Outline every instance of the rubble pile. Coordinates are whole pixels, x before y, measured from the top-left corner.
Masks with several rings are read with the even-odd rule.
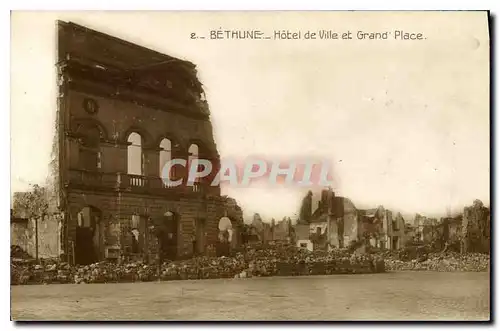
[[[361,273],[384,272],[384,262],[381,258],[366,254],[353,254],[347,249],[328,251],[317,251],[311,252],[299,249],[293,246],[280,246],[267,249],[250,249],[246,255],[246,260],[248,264],[247,275],[264,276],[279,276],[317,275],[347,273]]]
[[[144,282],[156,280],[156,266],[139,263],[131,263],[119,265],[105,262],[97,263],[86,266],[77,267],[73,275],[73,282],[78,284],[81,283],[98,283],[121,282]]]
[[[346,250],[310,252],[287,246],[269,248],[255,247],[248,247],[227,257],[196,257],[188,260],[168,262],[162,265],[158,275],[158,266],[154,264],[133,263],[123,264],[114,264],[102,262],[84,266],[71,266],[66,263],[54,263],[15,265],[11,268],[11,283],[13,284],[88,283],[133,282],[143,282],[159,280],[211,279],[216,278],[239,278],[277,276],[317,275],[345,273],[369,273],[385,271],[384,260],[381,258],[366,254],[352,254]]]
[[[11,284],[90,283],[143,282],[161,280],[166,281],[171,280],[260,277],[368,273],[403,270],[454,271],[489,271],[490,255],[475,253],[462,254],[454,252],[430,252],[426,249],[421,249],[411,254],[407,250],[395,251],[380,251],[369,254],[352,253],[349,249],[338,249],[330,251],[317,251],[311,252],[287,245],[269,247],[257,246],[248,246],[233,252],[231,256],[213,257],[206,256],[196,257],[187,260],[166,262],[160,268],[155,264],[134,263],[118,264],[102,262],[84,266],[72,266],[54,261],[46,261],[36,264],[33,259],[11,259]]]
[[[174,280],[197,279],[229,278],[233,278],[235,274],[239,274],[244,271],[247,267],[242,254],[238,253],[235,257],[198,257],[183,261],[177,261],[166,264],[162,267],[160,278],[162,280]]]
[[[410,260],[402,260],[395,258],[391,258],[385,257],[384,261],[387,270],[392,271],[404,270],[419,271],[425,270],[428,271],[441,271],[445,272],[458,271],[479,272],[484,271],[489,271],[490,261],[490,256],[486,254],[474,253],[470,253],[462,254],[454,252],[448,252],[444,253],[431,253],[425,256]]]

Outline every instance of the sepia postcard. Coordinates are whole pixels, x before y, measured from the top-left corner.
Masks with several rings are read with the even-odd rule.
[[[12,11],[11,16],[11,162],[10,249],[11,320],[20,321],[490,321],[490,214],[490,151],[491,19],[489,11],[115,11]]]

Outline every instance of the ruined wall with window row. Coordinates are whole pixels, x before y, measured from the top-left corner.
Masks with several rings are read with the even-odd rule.
[[[142,175],[149,176],[159,176],[161,172],[160,165],[161,145],[167,140],[171,149],[169,157],[187,159],[189,148],[192,144],[197,144],[199,157],[213,159],[219,158],[218,156],[212,134],[212,127],[208,120],[195,119],[162,110],[153,109],[113,99],[91,96],[81,92],[72,91],[68,93],[70,114],[66,128],[70,128],[66,133],[69,138],[68,158],[69,168],[85,168],[86,149],[94,149],[99,153],[90,162],[98,165],[99,172],[127,172],[128,148],[132,143],[128,140],[129,136],[134,133],[140,135],[140,145],[144,154]],[[84,102],[89,96],[98,104],[98,111],[92,115],[88,114],[84,108]]]

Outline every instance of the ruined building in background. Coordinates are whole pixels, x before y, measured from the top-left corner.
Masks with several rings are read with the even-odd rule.
[[[417,213],[416,213],[414,217],[413,224],[414,229],[415,227],[415,240],[419,241],[423,241],[423,226],[425,222],[426,218],[426,217],[423,216]]]
[[[160,53],[72,23],[58,22],[58,102],[56,147],[53,165],[54,189],[58,208],[64,215],[61,233],[61,253],[71,262],[85,264],[100,260],[121,258],[148,259],[156,253],[156,241],[150,229],[152,225],[165,227],[164,235],[168,248],[168,258],[177,258],[195,253],[203,253],[207,246],[218,241],[218,223],[225,213],[225,203],[221,200],[219,187],[209,185],[218,169],[219,155],[214,141],[207,103],[194,64]],[[192,186],[186,185],[187,167],[198,158],[210,159],[214,165],[213,175],[197,181]],[[165,162],[174,158],[186,160],[187,166],[174,166],[170,172],[172,180],[182,180],[182,186],[173,187],[161,179]]]
[[[230,224],[230,247],[234,248],[241,245],[243,241],[242,235],[245,230],[244,227],[243,210],[238,204],[236,200],[226,195],[220,197],[224,204],[224,216]],[[222,222],[225,220],[221,219],[219,223],[219,232],[223,227]]]
[[[244,234],[243,236],[247,238],[243,240],[248,244],[255,244],[257,243],[266,245],[268,244],[285,243],[289,243],[293,241],[292,221],[289,217],[285,217],[280,221],[276,222],[274,218],[269,221],[271,222],[263,221],[259,213],[255,213],[252,219],[252,223],[243,225]]]
[[[414,245],[417,241],[418,239],[417,228],[410,223],[405,223],[404,226],[404,235],[402,244],[403,248],[405,246]]]
[[[321,191],[321,197],[317,207],[308,220],[301,220],[294,226],[297,237],[297,245],[309,249],[325,249],[329,247],[346,247],[354,242],[361,241],[368,245],[382,249],[396,250],[401,248],[416,235],[416,229],[405,222],[400,212],[393,216],[393,212],[381,206],[370,209],[357,209],[350,199],[337,196],[330,188]],[[308,193],[303,200],[301,211],[301,215],[309,215],[308,206],[310,206],[311,194]]]
[[[445,217],[441,218],[440,223],[443,224],[443,238],[442,238],[444,242],[454,243],[458,243],[462,241],[462,231],[463,215],[462,214],[452,217]]]
[[[285,243],[291,242],[293,238],[292,237],[291,228],[292,230],[292,222],[290,218],[289,217],[285,217],[280,221],[279,221],[272,226],[272,240],[276,242],[280,242]]]
[[[475,200],[472,206],[464,208],[463,214],[458,215],[451,217],[444,217],[439,220],[422,216],[418,214],[415,217],[415,225],[418,229],[418,236],[421,242],[425,244],[431,244],[437,249],[443,249],[447,247],[452,250],[466,252],[471,252],[490,253],[490,210],[479,200]]]
[[[388,240],[390,244],[390,249],[398,249],[402,248],[407,239],[405,235],[405,221],[402,215],[398,212],[393,219],[391,216],[388,222],[389,227],[388,230]]]
[[[478,200],[474,201],[473,206],[465,207],[463,215],[459,215],[452,217],[445,217],[440,220],[416,214],[413,224],[406,223],[403,216],[399,212],[393,215],[392,211],[381,206],[371,209],[356,209],[354,205],[349,199],[338,197],[330,190],[323,190],[317,208],[308,220],[301,220],[294,226],[297,246],[311,250],[332,247],[345,247],[353,241],[363,241],[373,247],[384,249],[397,250],[409,245],[416,245],[426,244],[440,250],[445,248],[467,252],[474,252],[489,253],[491,237],[490,230],[490,210]],[[312,196],[308,194],[304,199],[301,209],[301,215],[308,215],[308,207]]]
[[[312,212],[312,202],[313,194],[310,190],[303,199],[300,210],[299,219],[294,228],[294,231],[296,235],[296,246],[310,250],[327,249],[330,241],[330,237],[334,236],[338,238],[338,231],[330,229],[328,226],[330,221],[333,217],[333,192],[330,190],[322,190],[320,201],[318,201],[318,206],[314,212]]]
[[[390,211],[385,210],[383,206],[378,206],[380,207],[369,209],[363,209],[358,210],[358,221],[360,229],[360,237],[369,241],[371,246],[376,247],[385,248],[389,248],[387,233],[388,225],[388,220],[390,217]]]
[[[490,253],[490,240],[491,235],[490,230],[490,212],[489,208],[485,207],[480,200],[475,200],[472,206],[466,207],[464,208],[462,228],[462,251],[467,252],[475,252]]]
[[[421,243],[428,244],[433,244],[436,249],[440,249],[444,247],[444,235],[448,230],[447,226],[448,222],[444,217],[440,220],[416,214],[414,220],[414,225],[416,228],[416,236]]]
[[[252,223],[248,227],[250,237],[252,242],[258,242],[264,244],[271,242],[273,240],[272,229],[273,228],[272,223],[264,222],[261,217],[259,213],[255,213],[252,219]]]
[[[408,238],[408,231],[403,216],[398,212],[394,217],[391,210],[385,209],[382,205],[376,208],[364,210],[358,210],[358,214],[360,231],[360,236],[369,240],[371,246],[383,249],[387,249],[396,250],[402,248]]]
[[[333,191],[329,190],[327,194],[326,190],[322,192],[322,198],[317,210],[313,213],[321,218],[327,213],[331,216],[328,218],[328,232],[329,236],[328,240],[330,245],[334,247],[346,247],[350,242],[359,240],[360,236],[360,229],[357,214],[357,209],[351,200],[347,198],[335,195]]]
[[[299,216],[299,220],[297,220],[301,223],[305,223],[305,224],[310,222],[312,215],[312,199],[313,195],[312,191],[308,191],[305,197],[303,198],[301,206]]]
[[[442,233],[442,229],[440,225],[441,223],[435,218],[431,218],[417,214],[415,218],[414,222],[418,228],[418,233],[420,236],[420,240],[425,243],[430,243],[441,239]]]
[[[347,198],[335,196],[335,193],[330,189],[324,189],[321,193],[321,197],[318,206],[312,214],[310,213],[311,203],[311,193],[308,193],[302,204],[301,211],[301,218],[295,226],[296,241],[298,246],[310,249],[326,249],[329,247],[345,247],[352,241],[359,240],[359,232],[357,211],[353,203]],[[309,217],[309,219],[301,219],[305,217]]]

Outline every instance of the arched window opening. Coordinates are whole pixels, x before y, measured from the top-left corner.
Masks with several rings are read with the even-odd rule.
[[[231,221],[228,217],[224,216],[219,221],[218,227],[219,231],[219,241],[216,247],[217,252],[217,256],[228,256],[230,252],[230,248],[233,237],[233,229]]]
[[[228,217],[224,216],[219,221],[218,227],[219,229],[219,240],[222,242],[231,242],[232,240],[233,229],[231,220]]]
[[[199,155],[199,149],[198,145],[194,144],[191,144],[188,150],[189,160],[190,161],[198,159]]]
[[[127,142],[129,143],[128,150],[128,154],[127,173],[133,175],[143,175],[143,164],[142,141],[141,136],[137,133],[134,132],[129,135]]]
[[[144,179],[141,177],[144,173],[144,155],[142,149],[142,140],[141,136],[137,133],[134,132],[129,135],[128,139],[127,162],[127,172],[130,176],[130,186],[144,186]]]
[[[191,144],[188,150],[188,171],[190,172],[192,167],[199,167],[198,163],[199,155],[199,149],[198,145],[194,144]],[[197,191],[199,188],[197,184],[199,184],[201,180],[201,178],[197,177],[194,180],[193,191]]]
[[[165,174],[163,172],[166,163],[170,161],[172,156],[171,147],[172,145],[170,140],[165,138],[161,141],[160,145],[159,164],[159,176],[163,178]]]

